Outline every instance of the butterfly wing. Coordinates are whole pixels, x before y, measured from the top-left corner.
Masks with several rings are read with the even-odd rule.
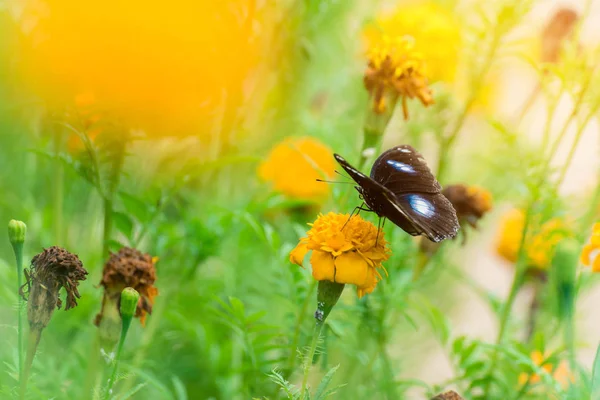
[[[441,188],[429,170],[422,156],[409,146],[399,146],[382,154],[376,161],[371,173],[371,178],[365,175],[352,166],[342,157],[336,154],[334,155],[337,161],[359,186],[359,190],[368,206],[380,216],[387,218],[411,235],[425,235],[432,241],[437,242],[455,236],[459,227],[455,211],[451,204],[440,192]],[[431,184],[419,182],[419,174],[425,174],[423,179]],[[406,190],[403,181],[407,182],[408,188],[414,190]],[[388,163],[387,159],[397,161],[396,163]],[[404,149],[409,151],[399,151],[391,152],[397,149]],[[395,153],[404,153],[400,157]]]
[[[407,217],[418,230],[418,234],[425,234],[432,242],[439,242],[443,240],[455,237],[459,229],[459,225],[455,210],[452,205],[446,197],[440,193],[411,193],[395,196],[397,206],[405,211]]]
[[[379,156],[374,163],[370,174],[372,179],[391,190],[394,194],[399,195],[405,193],[440,193],[442,188],[431,172],[422,155],[409,145],[400,145],[388,150]]]
[[[375,212],[380,216],[388,218],[395,224],[413,236],[421,234],[421,230],[413,224],[412,219],[409,218],[404,210],[397,205],[397,200],[394,194],[388,189],[356,169],[351,165],[342,157],[337,154],[333,154],[336,160],[359,186],[357,189],[361,193],[366,204]]]
[[[394,194],[398,208],[402,209],[407,217],[418,230],[420,234],[424,234],[431,240],[435,242],[454,237],[458,233],[459,225],[455,210],[451,203],[441,192],[441,186],[431,172],[422,155],[409,145],[400,145],[384,152],[375,162],[371,171],[371,178],[388,189]]]

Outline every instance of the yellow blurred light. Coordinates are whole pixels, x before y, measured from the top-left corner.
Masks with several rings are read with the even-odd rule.
[[[217,117],[224,102],[241,102],[244,83],[258,64],[261,50],[259,37],[254,34],[258,27],[266,31],[255,11],[255,3],[251,0],[150,2],[137,0],[123,1],[28,0],[19,14],[18,20],[21,31],[22,76],[32,89],[50,103],[85,102],[90,99],[124,119],[130,126],[153,130],[186,131],[200,128]]]

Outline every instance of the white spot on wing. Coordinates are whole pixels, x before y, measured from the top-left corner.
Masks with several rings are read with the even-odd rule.
[[[387,160],[386,163],[390,165],[394,168],[399,171],[410,173],[414,173],[416,172],[412,166],[411,165],[394,160]]]
[[[411,153],[411,150],[407,148],[401,148],[398,150],[404,153]]]
[[[409,195],[408,198],[411,208],[416,212],[426,217],[432,217],[435,213],[435,209],[432,203],[423,198],[418,195]]]

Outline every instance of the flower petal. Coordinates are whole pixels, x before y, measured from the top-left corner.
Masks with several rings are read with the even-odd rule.
[[[300,266],[303,266],[303,260],[305,256],[309,250],[307,244],[301,241],[290,253],[290,262],[291,262]]]
[[[367,281],[369,267],[366,259],[356,252],[346,252],[335,258],[335,264],[336,269],[335,278],[335,282],[349,284],[354,284],[359,287],[364,285]]]
[[[590,265],[590,254],[594,248],[591,244],[587,244],[583,246],[582,252],[580,257],[580,261],[583,265],[588,266]]]
[[[312,266],[312,274],[315,280],[325,280],[334,281],[334,259],[332,255],[326,252],[318,251],[313,251],[310,261]]]

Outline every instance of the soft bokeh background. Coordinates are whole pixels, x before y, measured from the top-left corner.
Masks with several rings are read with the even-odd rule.
[[[477,18],[478,1],[403,2],[399,1],[268,1],[250,0],[151,2],[90,2],[33,0],[0,2],[0,222],[16,218],[27,222],[26,261],[43,248],[58,244],[79,255],[91,274],[81,286],[81,304],[70,312],[57,311],[44,336],[34,369],[32,398],[82,398],[89,350],[96,331],[92,323],[101,301],[100,279],[103,262],[103,199],[81,175],[85,148],[70,127],[83,128],[90,138],[127,131],[127,154],[112,210],[116,214],[110,248],[115,251],[123,243],[160,257],[157,268],[159,295],[147,327],[134,326],[126,353],[129,377],[119,384],[130,389],[144,383],[135,398],[219,399],[276,398],[277,389],[265,375],[275,367],[285,368],[290,357],[279,349],[291,341],[299,314],[306,314],[298,345],[308,344],[313,303],[300,310],[309,289],[310,274],[288,263],[287,255],[319,210],[349,212],[358,200],[345,185],[332,186],[315,198],[287,198],[261,179],[259,169],[272,147],[289,137],[316,137],[327,149],[357,161],[368,98],[363,86],[364,56],[375,19],[403,3],[432,6],[434,10],[423,16],[406,12],[406,21],[389,20],[388,24],[431,24],[422,41],[441,31],[445,40],[422,50],[438,56],[428,72],[440,78],[432,86],[437,104],[426,109],[413,100],[408,123],[398,111],[386,131],[383,148],[406,142],[420,148],[432,168],[439,161],[433,130],[442,122],[437,106],[464,102],[469,82],[472,38],[462,29]],[[512,150],[491,126],[492,120],[515,121],[539,77],[516,53],[536,55],[541,30],[558,7],[570,7],[582,14],[586,1],[539,1],[511,36],[519,50],[498,56],[453,152],[450,170],[442,183],[467,182],[484,186],[494,194],[495,207],[463,248],[455,242],[440,262],[405,299],[393,280],[381,282],[387,292],[408,308],[431,303],[448,321],[453,336],[466,335],[493,343],[498,328],[496,315],[468,281],[503,299],[508,293],[515,269],[495,253],[497,225],[505,210],[522,205],[526,190]],[[352,290],[347,290],[332,317],[327,362],[343,364],[336,383],[353,383],[338,393],[339,398],[386,398],[375,376],[385,374],[383,366],[369,361],[374,351],[352,332],[360,309]],[[389,335],[388,349],[396,377],[438,384],[452,378],[454,371],[436,332],[416,314],[417,324],[401,317]],[[599,150],[598,120],[588,123],[560,191],[575,210],[585,204],[598,184]],[[13,393],[14,333],[15,271],[8,241],[0,249],[0,335],[2,339],[0,384],[6,397]],[[600,333],[596,305],[600,300],[600,288],[586,290],[577,307],[578,360],[590,369]],[[404,284],[411,279],[401,272],[417,258],[414,240],[390,225],[385,228],[394,254],[387,268]],[[541,140],[547,105],[540,96],[518,127],[521,147],[534,148]],[[600,2],[592,1],[581,35],[581,47],[599,43]],[[574,107],[571,96],[562,96],[551,125],[560,127]],[[515,321],[524,321],[532,293],[525,289],[516,300]],[[565,145],[553,162],[558,168],[564,163],[569,149]],[[244,310],[224,307],[230,296],[241,300]],[[413,389],[409,398],[422,398],[422,389]],[[566,142],[572,142],[575,126],[567,131]],[[516,327],[511,333],[516,340],[523,335]]]

